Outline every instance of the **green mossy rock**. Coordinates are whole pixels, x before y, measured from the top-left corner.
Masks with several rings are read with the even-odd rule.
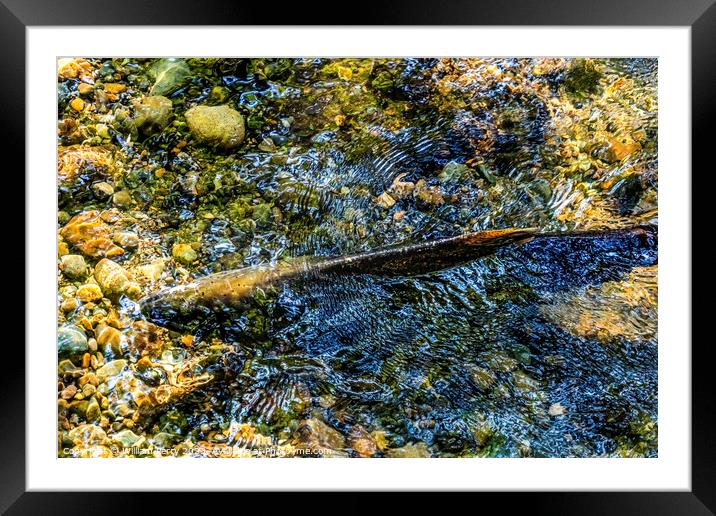
[[[186,83],[190,75],[190,70],[185,60],[170,58],[157,61],[148,71],[148,75],[155,80],[155,81],[149,92],[149,96],[161,96],[171,94]]]
[[[133,119],[136,128],[146,135],[154,134],[160,132],[169,124],[172,112],[172,102],[167,98],[163,96],[148,96],[134,103],[135,114]]]
[[[245,134],[244,119],[240,113],[226,105],[220,106],[197,106],[188,110],[185,115],[187,123],[192,135],[198,142],[228,150],[239,146],[243,141]]]

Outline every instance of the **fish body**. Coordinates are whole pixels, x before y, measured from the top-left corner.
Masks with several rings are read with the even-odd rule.
[[[651,226],[640,226],[632,229],[593,231],[578,231],[563,233],[541,233],[535,228],[506,229],[472,232],[463,235],[414,244],[386,248],[375,251],[326,259],[302,258],[273,265],[262,265],[218,273],[199,278],[187,284],[163,290],[146,297],[138,302],[146,318],[171,327],[173,321],[190,319],[200,320],[214,314],[242,308],[257,291],[274,287],[293,280],[318,280],[323,275],[328,276],[358,274],[370,274],[384,276],[407,276],[430,273],[464,264],[470,261],[493,254],[503,247],[525,243],[537,239],[616,239],[631,248],[656,246],[656,228]]]

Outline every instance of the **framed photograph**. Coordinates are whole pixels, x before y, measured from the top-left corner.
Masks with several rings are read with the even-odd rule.
[[[3,141],[25,171],[26,347],[12,358],[3,402],[4,460],[0,508],[10,514],[106,512],[107,491],[170,491],[187,511],[185,491],[470,491],[482,497],[508,497],[522,509],[548,514],[714,514],[713,388],[707,369],[714,359],[707,340],[693,338],[692,317],[692,173],[711,147],[704,139],[712,137],[716,7],[705,1],[676,6],[641,0],[628,5],[517,1],[486,5],[396,5],[374,12],[364,8],[349,25],[304,15],[297,6],[275,13],[226,3],[142,2],[4,2],[0,9],[3,69],[14,71],[4,83]],[[136,495],[116,510],[146,512],[147,496]]]

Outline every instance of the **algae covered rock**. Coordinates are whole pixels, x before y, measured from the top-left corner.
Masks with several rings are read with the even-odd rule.
[[[149,96],[162,96],[170,94],[174,92],[186,83],[190,76],[190,68],[183,59],[170,58],[159,60],[150,67],[147,74],[155,80],[155,81],[149,92]]]
[[[585,97],[599,92],[600,88],[600,81],[603,74],[598,68],[597,64],[594,60],[590,59],[579,58],[574,60],[566,72],[564,78],[564,86],[566,91],[578,97]]]
[[[231,149],[240,145],[244,138],[245,134],[244,119],[240,113],[226,105],[220,106],[197,106],[188,110],[185,115],[192,136],[201,143],[225,149]]]
[[[386,456],[390,458],[427,458],[431,457],[430,451],[425,443],[420,442],[415,444],[408,444],[400,448],[389,449],[385,453]]]
[[[444,166],[438,177],[441,183],[454,182],[458,181],[461,179],[468,173],[469,169],[465,164],[457,163],[451,161]]]
[[[190,244],[182,243],[173,246],[172,253],[173,258],[178,262],[185,265],[188,265],[195,261],[198,257],[196,252]]]
[[[134,102],[133,105],[135,112],[133,120],[136,128],[146,135],[154,134],[162,131],[170,122],[172,111],[172,102],[168,98],[158,95],[150,96]]]

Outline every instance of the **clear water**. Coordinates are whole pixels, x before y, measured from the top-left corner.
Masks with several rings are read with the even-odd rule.
[[[87,194],[92,174],[59,189],[60,228],[67,217],[92,209],[118,211],[139,238],[139,248],[114,259],[133,274],[160,258],[166,262],[160,278],[140,283],[144,295],[214,272],[308,256],[333,256],[493,228],[536,227],[546,231],[615,228],[657,223],[656,60],[483,59],[202,59],[187,59],[189,76],[167,95],[174,105],[171,125],[147,138],[122,121],[121,112],[152,88],[151,60],[90,60],[93,80],[125,84],[128,90],[79,114],[70,106],[81,79],[59,80],[59,120],[76,119],[81,136],[60,129],[59,143],[110,146],[119,165],[110,178],[115,191],[128,191],[133,202],[124,206]],[[429,456],[587,457],[657,455],[657,252],[635,252],[609,244],[577,245],[559,241],[506,248],[492,256],[427,276],[386,279],[365,274],[289,284],[267,291],[225,319],[204,322],[197,336],[147,328],[135,304],[124,297],[110,302],[127,323],[119,329],[129,344],[119,350],[99,347],[105,361],[124,359],[129,363],[119,377],[99,387],[115,417],[103,416],[91,424],[105,428],[106,439],[92,443],[101,455],[124,429],[131,429],[143,449],[164,446],[201,456],[226,446],[291,455],[317,441],[326,449],[317,455],[394,456],[407,446]],[[229,104],[245,117],[248,135],[239,149],[221,152],[196,143],[190,135],[182,114],[194,104]],[[59,442],[83,448],[67,436],[86,420],[60,407]],[[59,310],[60,325],[77,324],[97,311],[81,303],[72,311]],[[197,259],[187,266],[170,257],[176,243],[195,243]],[[152,397],[162,385],[181,386],[165,404]],[[193,378],[210,377],[194,385],[166,374],[167,368]],[[137,345],[148,331],[159,344],[151,349]],[[72,282],[61,275],[59,300]],[[60,392],[76,380],[60,374]],[[108,136],[100,137],[97,123],[109,126]],[[119,455],[137,456],[137,450],[120,450]],[[386,191],[394,204],[379,201]],[[153,398],[144,405],[138,392]],[[124,405],[132,414],[117,417]]]

